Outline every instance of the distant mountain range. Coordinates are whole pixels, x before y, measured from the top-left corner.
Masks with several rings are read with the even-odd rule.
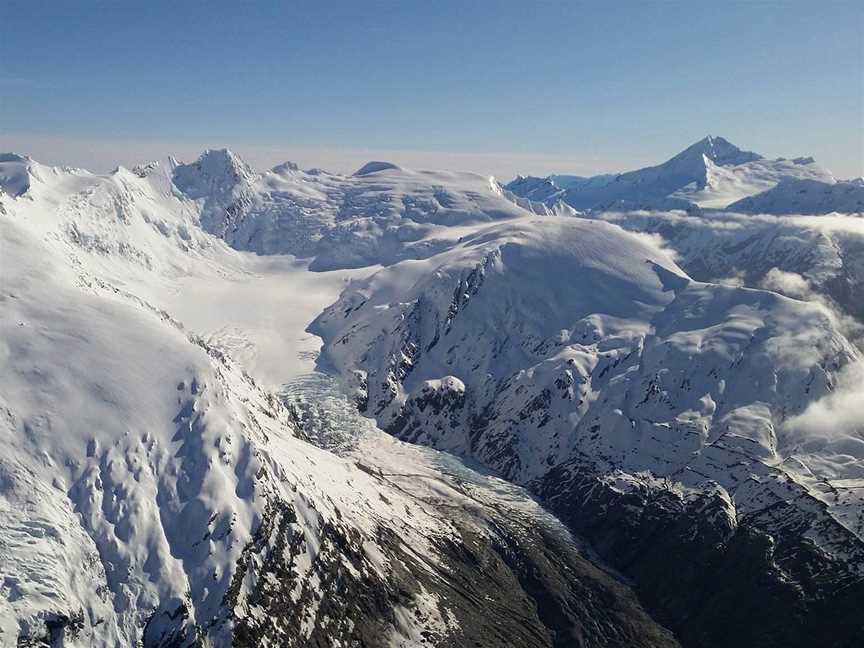
[[[770,160],[750,151],[743,151],[723,138],[708,136],[662,164],[620,174],[589,177],[566,176],[528,177],[521,176],[505,186],[508,190],[521,197],[551,205],[559,201],[579,210],[690,209],[700,208],[725,209],[747,213],[793,214],[856,213],[864,212],[864,186],[858,181],[838,182],[827,169],[816,164],[812,158],[778,159]]]

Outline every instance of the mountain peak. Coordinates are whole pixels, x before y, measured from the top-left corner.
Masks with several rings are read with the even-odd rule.
[[[194,164],[199,167],[202,172],[212,176],[221,175],[227,173],[235,175],[239,178],[250,177],[255,174],[250,166],[236,154],[226,147],[220,149],[209,149],[205,150]]]
[[[230,193],[236,185],[250,181],[256,175],[252,168],[237,155],[226,148],[205,150],[197,160],[190,164],[180,164],[174,169],[173,178],[176,187],[192,198],[199,198],[215,194]]]
[[[671,160],[675,160],[703,155],[719,166],[731,166],[762,159],[762,156],[751,151],[742,150],[723,137],[709,135],[687,148]]]

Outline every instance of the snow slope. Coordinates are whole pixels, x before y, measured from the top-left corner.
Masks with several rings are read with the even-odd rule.
[[[288,410],[262,390],[223,353],[144,300],[127,292],[117,276],[160,267],[170,277],[181,262],[204,261],[209,245],[222,246],[204,234],[176,235],[181,223],[165,221],[134,178],[121,171],[107,178],[38,166],[27,197],[3,204],[3,373],[3,529],[5,586],[2,609],[4,643],[48,636],[67,645],[133,645],[143,637],[145,645],[185,645],[201,632],[217,645],[229,643],[232,627],[256,612],[245,599],[254,591],[257,577],[251,569],[241,588],[235,576],[244,551],[276,502],[307,513],[297,526],[309,547],[319,547],[326,520],[334,518],[339,489],[358,506],[369,507],[359,489],[347,487],[351,472],[362,473],[296,440]],[[298,592],[312,572],[311,562],[298,580]],[[358,516],[356,522],[369,529],[370,516]]]

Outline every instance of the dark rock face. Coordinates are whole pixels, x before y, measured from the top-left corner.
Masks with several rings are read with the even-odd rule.
[[[405,441],[435,446],[440,438],[444,438],[454,429],[462,424],[461,418],[465,402],[465,394],[463,385],[452,379],[441,385],[427,385],[414,397],[409,400],[387,428],[387,432]]]
[[[203,628],[189,622],[183,602],[154,614],[143,631],[143,645],[149,648],[200,648],[207,638],[228,633],[235,648],[253,648],[263,644],[306,648],[336,645],[369,648],[394,645],[452,648],[525,648],[616,647],[673,648],[680,646],[673,635],[647,615],[630,588],[583,557],[571,543],[522,518],[511,518],[505,509],[486,512],[479,506],[474,520],[455,519],[457,535],[432,538],[432,555],[422,554],[406,544],[396,531],[379,525],[374,552],[389,561],[389,572],[384,577],[374,566],[367,546],[354,528],[340,522],[322,524],[320,545],[314,548],[306,545],[293,504],[274,500],[243,553],[223,602],[226,615]],[[311,571],[298,568],[300,562],[312,563]],[[429,601],[435,606],[435,619],[430,614]]]
[[[256,646],[264,639],[285,646],[325,645],[337,637],[348,645],[373,645],[394,622],[394,605],[409,600],[409,593],[381,580],[375,573],[363,551],[360,540],[351,529],[325,524],[322,529],[322,542],[313,561],[314,569],[300,581],[294,563],[309,553],[292,506],[279,502],[270,508],[252,541],[245,550],[226,599],[227,608],[233,611],[235,647]],[[256,583],[243,601],[239,600],[240,583],[249,578]],[[297,632],[304,624],[312,624],[307,638]]]
[[[737,519],[729,513],[729,502],[718,493],[705,492],[686,499],[669,489],[646,483],[624,494],[573,463],[557,467],[534,486],[553,511],[575,531],[583,536],[606,562],[627,575],[646,606],[658,620],[674,630],[684,646],[698,648],[747,646],[758,647],[850,647],[858,645],[864,629],[864,621],[853,604],[864,596],[864,585],[849,568],[855,557],[846,562],[827,555],[793,527],[800,522],[800,511],[782,503],[769,512],[774,526],[756,517]]]
[[[73,640],[77,637],[84,625],[84,611],[80,611],[70,616],[62,613],[50,614],[44,621],[44,627],[36,633],[18,636],[16,643],[16,648],[51,648],[55,646],[62,646],[66,640]]]
[[[415,598],[423,592],[435,594],[442,617],[451,621],[446,630],[432,623],[404,645],[453,647],[549,647],[678,646],[673,636],[647,616],[630,589],[590,563],[567,544],[542,531],[501,519],[489,520],[494,532],[486,536],[465,525],[459,539],[442,538],[435,541],[435,556],[419,556],[392,531],[381,527],[376,548],[391,560],[391,572],[386,580],[376,575],[360,542],[347,528],[328,526],[314,562],[314,579],[307,577],[296,597],[296,575],[291,565],[307,551],[298,532],[292,529],[294,511],[284,504],[272,507],[244,554],[225,604],[233,613],[235,647],[258,646],[263,638],[283,646],[326,646],[338,641],[347,646],[385,646],[391,629],[401,630],[400,615],[408,614],[422,627],[428,619]],[[257,582],[246,601],[238,601],[239,583],[249,578]],[[308,638],[300,635],[296,629],[305,624],[313,624]]]
[[[203,644],[203,629],[189,621],[189,611],[185,602],[173,600],[162,603],[161,609],[155,611],[148,619],[142,631],[142,644],[148,648],[201,648]]]
[[[526,537],[524,528],[518,534],[500,525],[491,543],[469,533],[464,535],[461,544],[450,543],[441,548],[456,579],[445,587],[445,600],[454,603],[453,611],[461,629],[444,645],[453,646],[615,646],[672,646],[678,644],[669,632],[660,627],[643,611],[630,590],[566,546],[539,529]]]

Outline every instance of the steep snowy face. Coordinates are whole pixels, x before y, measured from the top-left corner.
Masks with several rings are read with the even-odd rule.
[[[688,279],[657,249],[605,224],[561,218],[495,226],[465,237],[457,248],[427,261],[403,265],[392,273],[379,273],[365,285],[354,286],[313,325],[330,344],[326,347],[329,360],[346,373],[362,371],[368,410],[387,426],[399,417],[404,404],[428,387],[426,381],[452,377],[491,398],[505,382],[547,356],[552,349],[564,349],[583,340],[604,338],[611,346],[633,344],[648,332],[650,319],[674,299],[673,286]],[[527,433],[522,448],[517,434],[509,441],[515,453],[500,467],[513,479],[527,481],[545,466],[549,449],[540,449]],[[566,357],[549,366],[524,374],[525,386],[513,388],[533,394],[557,370],[566,371]],[[445,447],[465,452],[474,442],[468,425],[460,424],[440,438]],[[435,367],[436,376],[422,369]],[[486,402],[477,403],[478,415]]]
[[[157,211],[150,182],[124,170],[106,177],[38,167],[28,197],[2,201],[0,315],[0,410],[0,511],[0,571],[6,580],[0,598],[0,641],[3,645],[146,646],[225,645],[264,608],[257,600],[272,569],[248,554],[255,541],[267,542],[274,517],[292,518],[297,538],[279,559],[300,561],[287,588],[295,598],[325,591],[317,583],[318,573],[346,560],[347,534],[371,529],[368,515],[346,528],[335,515],[339,497],[334,489],[325,497],[327,475],[339,485],[350,479],[350,468],[297,440],[290,412],[262,390],[223,353],[130,289],[123,279],[150,274],[154,292],[185,258],[185,270],[199,262],[202,273],[215,259],[202,257],[219,243],[193,248],[175,231],[185,217]],[[369,575],[377,569],[368,561],[354,566]],[[313,613],[305,635],[324,622]],[[135,254],[127,241],[137,237]]]
[[[694,144],[661,165],[624,174],[615,181],[633,185],[649,185],[643,188],[634,187],[634,190],[646,192],[645,197],[660,197],[669,195],[676,190],[691,186],[702,190],[710,185],[712,180],[712,170],[718,167],[727,167],[736,166],[763,159],[760,155],[747,151],[742,151],[721,137],[709,136]]]
[[[431,322],[423,321],[424,332],[433,336],[459,323],[456,314],[482,284],[495,283],[484,310],[472,309],[467,316],[483,318],[471,323],[481,329],[473,333],[505,337],[505,324],[520,328],[529,345],[561,332],[565,325],[597,311],[623,319],[643,317],[669,297],[650,264],[658,263],[674,272],[675,266],[659,252],[605,224],[573,219],[554,218],[549,220],[527,219],[480,229],[462,238],[455,247],[428,260],[402,264],[397,272],[376,274],[367,286],[352,286],[343,299],[360,304],[352,308],[353,319],[400,319],[405,308],[414,309],[413,300],[420,299],[419,307],[433,310],[417,314],[421,319],[439,309],[446,311]],[[514,368],[523,358],[524,349],[514,341],[512,345],[501,348],[496,360],[505,372]],[[332,321],[325,314],[317,323],[332,336],[330,325],[341,326],[343,317]],[[560,272],[549,273],[547,268],[556,266]]]
[[[207,150],[194,163],[177,165],[173,172],[173,179],[176,187],[193,199],[216,197],[227,195],[238,185],[251,180],[255,175],[251,168],[235,154],[227,149]]]
[[[200,203],[201,215],[201,223],[204,229],[221,237],[225,236],[235,224],[238,208],[251,199],[250,186],[255,177],[255,172],[237,156],[227,149],[205,151],[195,163],[178,165],[174,168],[172,179],[175,186],[187,197]]]
[[[686,186],[673,193],[671,197],[685,200],[704,208],[719,209],[724,208],[732,203],[771,189],[781,182],[792,180],[816,181],[832,185],[835,181],[831,172],[818,164],[811,158],[769,160],[761,159],[735,166],[720,166],[709,161],[706,165],[707,181],[704,187],[694,186]],[[798,212],[790,211],[785,213],[793,214]]]
[[[668,197],[676,191],[684,188],[705,189],[711,182],[711,170],[716,167],[739,165],[762,159],[757,154],[742,151],[724,139],[709,136],[689,147],[663,164],[619,175],[613,181],[603,184],[581,184],[570,188],[563,199],[576,208],[592,208],[612,206],[616,203],[630,204],[639,206],[647,201],[657,201]]]
[[[455,248],[426,261],[404,262],[353,285],[313,325],[325,340],[326,359],[351,382],[359,406],[397,437],[470,456],[533,488],[575,527],[597,543],[602,555],[636,579],[642,592],[686,638],[727,631],[724,618],[742,615],[730,601],[765,606],[763,595],[802,610],[781,623],[742,620],[735,639],[748,646],[768,626],[804,646],[837,630],[855,632],[843,584],[860,582],[864,546],[857,490],[837,499],[825,485],[861,477],[840,468],[851,445],[803,445],[789,422],[841,386],[846,371],[862,361],[858,352],[838,331],[835,319],[821,306],[784,298],[776,293],[693,282],[647,236],[631,236],[617,228],[578,219],[552,218],[495,225],[464,238]],[[722,602],[686,599],[657,584],[661,572],[683,592],[715,587]],[[748,560],[766,578],[763,593],[754,593],[735,563]],[[670,558],[681,545],[689,552],[684,564]],[[763,542],[777,542],[777,553],[764,554]],[[727,564],[732,571],[719,580],[716,565]],[[828,575],[827,580],[813,579],[814,570]]]
[[[186,625],[220,622],[222,600],[231,583],[232,569],[264,508],[255,483],[263,462],[253,456],[252,437],[286,418],[238,372],[208,356],[208,350],[153,313],[119,299],[88,294],[75,285],[76,274],[57,262],[32,234],[7,221],[3,225],[3,300],[2,443],[3,571],[16,593],[2,604],[4,643],[19,637],[36,641],[54,623],[58,638],[65,636],[72,645],[133,645],[145,626],[176,634]]]
[[[521,177],[506,187],[516,195],[549,202],[561,200],[579,210],[624,209],[673,209],[722,208],[734,202],[771,189],[782,180],[791,179],[815,180],[831,184],[835,182],[832,174],[809,158],[768,160],[753,152],[741,150],[723,138],[707,136],[662,164],[613,176],[603,175],[590,178],[551,176],[545,179]]]

